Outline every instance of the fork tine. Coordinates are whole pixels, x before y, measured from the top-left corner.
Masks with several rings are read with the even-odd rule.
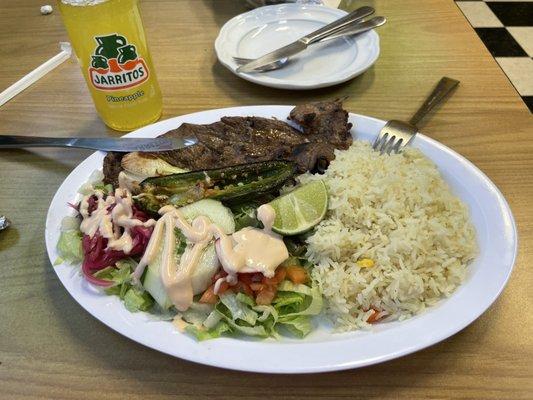
[[[394,141],[395,140],[395,136],[391,135],[390,133],[385,131],[380,136],[373,147],[376,151],[380,152],[381,155],[385,153],[390,146]]]
[[[373,149],[377,151],[378,149],[382,147],[384,142],[386,142],[388,137],[388,132],[381,130],[378,136],[375,140],[372,146]]]
[[[394,143],[390,144],[392,145],[388,148],[387,154],[391,155],[389,154],[392,152],[394,152],[396,154],[400,152],[400,148],[402,148],[404,139],[402,138],[398,138],[398,140]]]
[[[395,144],[396,137],[395,135],[391,135],[388,140],[384,142],[380,150],[380,154],[382,155],[385,153],[390,154],[391,149],[393,148]]]

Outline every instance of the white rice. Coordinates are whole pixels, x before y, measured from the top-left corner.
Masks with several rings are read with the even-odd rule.
[[[470,222],[467,208],[451,191],[440,175],[435,165],[417,150],[410,148],[398,155],[382,156],[372,150],[368,142],[355,141],[349,150],[336,152],[336,158],[329,167],[325,175],[301,175],[300,182],[324,178],[329,192],[329,208],[327,216],[307,239],[308,247],[307,256],[316,266],[313,271],[313,277],[321,289],[326,301],[326,311],[340,331],[369,327],[367,320],[376,308],[387,320],[407,318],[438,302],[442,297],[449,296],[465,278],[468,263],[474,258],[477,251],[474,229]],[[376,265],[366,268],[360,267],[356,261],[369,257]]]

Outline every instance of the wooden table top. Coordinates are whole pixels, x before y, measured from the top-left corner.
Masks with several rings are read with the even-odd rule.
[[[291,399],[358,398],[393,399],[533,399],[533,316],[529,308],[533,302],[533,223],[531,203],[533,196],[533,119],[522,100],[451,0],[347,1],[345,6],[371,5],[388,18],[388,24],[379,30],[382,53],[374,67],[353,81],[335,87],[305,92],[276,90],[251,84],[234,76],[217,62],[212,45],[222,23],[244,11],[244,0],[154,0],[141,3],[152,55],[164,94],[164,118],[212,108],[258,104],[291,104],[348,95],[347,110],[380,118],[408,118],[442,75],[459,79],[462,84],[450,100],[429,120],[423,131],[470,159],[496,183],[511,204],[520,234],[519,256],[511,279],[502,295],[487,312],[462,332],[430,348],[390,362],[356,370],[314,375],[280,376],[240,373],[199,365],[166,356],[120,336],[85,312],[62,287],[47,257],[44,242],[45,217],[51,198],[64,178],[90,152],[77,150],[0,151],[0,211],[13,221],[13,227],[0,234],[0,398],[145,399],[174,398],[214,398],[219,399],[276,397]],[[100,122],[74,57],[0,109],[0,133],[9,134],[119,136]],[[0,5],[0,91],[57,52],[57,43],[67,39],[58,11],[43,17],[39,12],[42,0],[3,0]]]

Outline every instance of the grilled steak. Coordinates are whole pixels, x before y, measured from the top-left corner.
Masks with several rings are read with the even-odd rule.
[[[352,144],[352,138],[350,132],[351,124],[347,123],[348,117],[348,112],[342,108],[342,101],[330,101],[306,104],[294,108],[290,113],[289,119],[293,121],[303,128],[304,133],[310,137],[314,137],[320,142],[327,142],[340,149],[346,149]]]
[[[182,149],[160,152],[152,154],[177,167],[192,170],[210,169],[245,163],[272,160],[292,160],[297,163],[300,172],[325,169],[334,156],[334,149],[347,149],[353,141],[350,132],[351,124],[347,122],[349,114],[343,109],[341,101],[331,101],[297,106],[291,112],[289,118],[303,129],[299,130],[280,120],[257,117],[224,117],[219,121],[211,124],[199,125],[185,123],[176,129],[167,132],[162,136],[181,137],[195,137],[199,140],[197,144]],[[106,183],[118,184],[118,175],[122,168],[120,164],[122,154],[110,152],[104,159],[104,174]]]

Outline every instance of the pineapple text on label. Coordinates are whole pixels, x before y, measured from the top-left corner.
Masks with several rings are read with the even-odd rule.
[[[130,95],[124,96],[117,96],[107,95],[105,99],[109,102],[133,101],[140,97],[144,96],[145,92],[142,90],[138,90],[138,91]]]

